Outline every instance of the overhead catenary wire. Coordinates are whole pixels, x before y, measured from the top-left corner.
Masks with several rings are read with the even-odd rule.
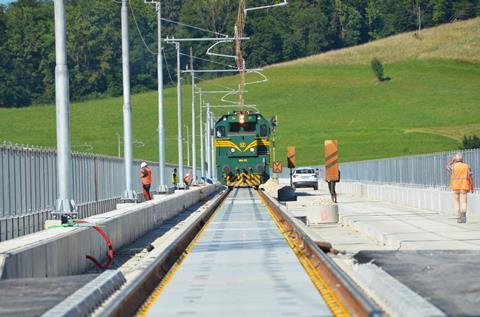
[[[214,31],[203,28],[198,27],[194,26],[184,23],[178,21],[174,21],[166,18],[160,18],[164,21],[187,27],[198,30],[206,32],[224,37],[228,37],[228,35]]]
[[[165,18],[160,18],[164,21],[182,26],[210,33],[224,37],[228,37],[228,35],[214,31],[199,27],[198,27],[177,21],[176,21]],[[156,55],[159,53],[157,52],[152,51],[146,42],[141,32],[132,6],[130,2],[129,3],[130,11],[131,11],[134,22],[138,33],[143,43],[146,48],[151,54]],[[118,2],[119,1],[113,0],[114,2]]]
[[[219,65],[231,68],[233,69],[236,68],[234,65],[229,65],[224,63],[218,62],[211,60],[195,56],[192,56],[193,58],[194,59],[208,62]],[[181,53],[180,54],[180,55],[185,56],[190,56],[189,54]]]
[[[163,54],[162,53],[163,57],[166,67],[167,72],[170,79],[170,81],[172,84],[176,84],[175,83],[172,77],[169,69],[168,62],[167,62],[165,54]]]
[[[134,12],[130,2],[129,1],[129,5],[137,32],[144,46],[151,55],[157,55],[159,51],[153,51],[146,42],[146,41],[140,29]],[[201,28],[196,27],[183,23],[163,18],[162,17],[162,20],[173,23],[193,28],[207,32],[213,33],[227,37],[229,36],[220,33]],[[198,57],[193,56],[194,59],[200,60],[220,65],[232,68],[234,68],[234,66]],[[165,62],[167,70],[168,75],[171,83],[174,83],[173,78],[169,70],[168,65],[165,54],[163,54],[163,58]],[[180,53],[180,55],[189,56],[189,55],[184,53]]]
[[[148,52],[154,55],[156,55],[158,54],[158,50],[157,52],[152,51],[148,45],[147,44],[142,34],[138,25],[136,17],[130,2],[128,2],[129,4],[130,11],[131,11],[134,22],[135,25],[138,33],[144,45]]]
[[[240,39],[243,34],[244,21],[247,10],[240,9],[238,13],[235,29],[236,51],[236,56],[231,57],[236,57],[237,63],[237,67],[223,63],[195,56],[192,56],[194,59],[227,67],[231,69],[239,68],[241,80],[239,91],[228,93],[220,99],[225,102],[234,102],[225,100],[226,97],[232,94],[240,94],[240,107],[243,107],[243,94],[245,89],[243,87],[248,84],[262,83],[268,80],[265,75],[264,75],[259,72],[254,72],[263,77],[262,80],[245,83],[245,62],[242,57],[239,53]],[[165,18],[160,18],[164,21],[186,27],[210,33],[227,38],[228,38],[228,35],[214,31]],[[156,55],[159,53],[152,50],[147,43],[140,29],[131,3],[129,2],[130,11],[131,11],[135,26],[143,44],[149,53]],[[165,54],[162,55],[165,62],[168,75],[171,83],[174,84],[173,78],[170,72]],[[245,9],[245,0],[240,0],[240,7]],[[212,48],[211,46],[207,52],[207,55],[217,55],[208,51]],[[178,53],[183,56],[191,56],[188,54],[182,53]],[[212,46],[222,42],[222,38],[219,38],[219,42]],[[204,80],[203,78],[199,77],[199,80]],[[112,1],[118,2],[116,0]]]

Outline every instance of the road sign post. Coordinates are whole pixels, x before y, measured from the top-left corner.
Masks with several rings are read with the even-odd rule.
[[[274,174],[275,174],[275,178],[278,178],[278,175],[282,173],[282,162],[280,161],[275,161],[274,160],[272,169]]]
[[[295,168],[295,147],[293,146],[289,146],[287,149],[287,159],[288,167],[290,170],[290,186],[293,186],[292,176],[293,174],[293,168]]]

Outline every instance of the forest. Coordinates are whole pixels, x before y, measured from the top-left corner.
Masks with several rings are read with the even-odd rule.
[[[470,18],[480,16],[480,0],[293,0],[285,7],[249,12],[246,20],[245,35],[251,39],[242,43],[243,54],[248,68],[286,61],[327,51],[364,43],[399,33]],[[0,107],[23,107],[35,104],[50,104],[54,102],[54,70],[55,66],[53,0],[19,0],[7,5],[0,5]],[[120,0],[66,0],[68,62],[70,82],[70,97],[72,101],[109,96],[119,96],[122,92],[121,37],[120,30]],[[163,37],[220,37],[224,34],[233,36],[238,4],[238,0],[162,0]],[[143,0],[129,0],[130,63],[132,92],[138,92],[156,89],[157,84],[156,63],[156,14],[154,6],[144,4]],[[194,68],[223,68],[225,64],[234,65],[232,60],[217,58],[210,62],[205,54],[209,43],[194,43],[192,48],[194,56]],[[164,43],[165,62],[164,71],[165,85],[173,85],[176,74],[175,46]],[[182,45],[182,69],[188,64],[190,46]],[[272,4],[276,0],[249,0],[246,5]],[[218,49],[223,53],[233,53],[233,47],[225,45]],[[205,74],[201,79],[209,78]]]

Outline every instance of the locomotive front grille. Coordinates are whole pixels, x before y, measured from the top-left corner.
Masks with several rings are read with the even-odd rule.
[[[261,175],[257,174],[249,174],[245,172],[241,172],[241,173],[234,175],[227,176],[227,181],[226,179],[227,186],[232,187],[256,187],[260,185],[261,183]]]

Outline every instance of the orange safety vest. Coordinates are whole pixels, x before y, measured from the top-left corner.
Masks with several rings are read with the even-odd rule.
[[[152,183],[152,170],[147,167],[146,166],[143,170],[142,168],[142,184],[145,185],[151,185]]]
[[[471,185],[470,170],[468,164],[461,162],[457,162],[452,165],[452,171],[450,181],[450,186],[452,190],[461,190],[470,191],[472,184]]]

